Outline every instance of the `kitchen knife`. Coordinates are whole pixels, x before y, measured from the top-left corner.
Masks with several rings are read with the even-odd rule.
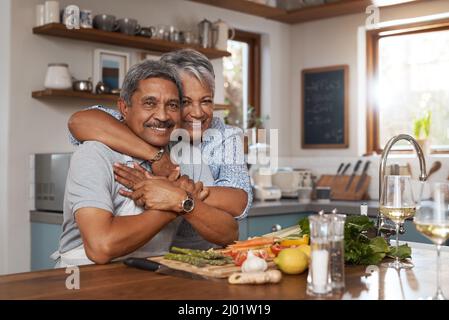
[[[124,264],[128,266],[144,270],[153,271],[161,274],[180,277],[197,280],[210,280],[214,278],[212,278],[187,271],[175,269],[171,268],[153,261],[151,261],[145,258],[135,258],[131,257],[124,260]]]
[[[341,173],[341,175],[345,175],[351,165],[351,163],[350,163],[346,164],[346,165]]]
[[[432,165],[427,175],[427,179],[429,179],[431,175],[438,171],[441,167],[442,165],[440,161],[435,161]]]
[[[355,166],[352,174],[346,186],[345,191],[345,192],[349,190],[351,184],[362,162],[362,160],[358,160]]]
[[[366,180],[367,176],[367,172],[369,168],[369,166],[371,162],[368,159],[365,164],[360,178],[357,184],[355,191],[356,193],[360,190],[363,185],[365,180]]]
[[[336,174],[333,178],[331,184],[332,187],[334,183],[336,178],[340,173],[342,170],[344,166],[344,163],[341,163],[340,166],[339,166]]]

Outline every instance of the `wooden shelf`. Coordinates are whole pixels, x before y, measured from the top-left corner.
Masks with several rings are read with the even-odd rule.
[[[256,3],[246,0],[188,0],[191,1],[201,3],[257,16],[289,24],[293,24],[350,14],[365,12],[367,6],[372,4],[372,0],[342,0],[335,2],[325,3],[320,5],[310,6],[292,10],[285,10],[278,8]],[[405,0],[408,2],[395,4],[394,7],[412,2],[422,2],[425,0]]]
[[[282,15],[287,13],[287,11],[282,9],[245,0],[191,0],[189,1],[201,3],[214,6],[239,12],[253,15],[261,17],[268,18]]]
[[[289,24],[293,24],[322,19],[344,15],[357,13],[361,13],[365,12],[367,6],[372,4],[370,0],[342,0],[338,2],[326,3],[322,5],[310,6],[302,8],[289,11],[286,14],[273,17],[271,19]]]
[[[68,90],[44,89],[46,90],[34,91],[32,93],[32,97],[36,99],[59,98],[76,98],[88,100],[96,100],[115,103],[119,97],[118,95],[108,94],[96,94],[88,92],[83,92]],[[222,110],[227,110],[231,108],[231,105],[221,104],[215,104],[215,111]]]
[[[44,89],[46,90],[34,91],[32,93],[32,97],[37,99],[46,98],[76,98],[94,100],[99,100],[112,102],[116,102],[118,98],[118,95],[108,94],[96,94],[88,92],[82,92],[69,90]]]
[[[192,48],[201,52],[211,59],[216,59],[232,55],[229,52],[210,48],[204,48],[197,46],[193,46],[157,39],[140,36],[133,36],[115,32],[109,32],[96,29],[67,29],[64,24],[56,23],[46,24],[46,25],[33,28],[33,34],[47,35],[79,40],[117,45],[124,47],[137,48],[149,51],[162,53],[176,50],[184,48]]]

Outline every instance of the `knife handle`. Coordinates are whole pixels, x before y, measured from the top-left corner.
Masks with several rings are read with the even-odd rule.
[[[350,163],[346,164],[346,165],[341,173],[341,175],[344,175],[347,171],[351,165],[351,163]]]
[[[356,173],[358,170],[362,162],[362,160],[358,160],[356,164],[353,172]]]
[[[370,164],[372,162],[368,160],[365,164],[363,169],[362,174],[367,172]]]
[[[130,267],[151,271],[156,271],[160,266],[160,264],[149,260],[145,258],[135,258],[131,257],[124,260],[124,264]]]
[[[339,175],[341,171],[344,166],[344,163],[341,163],[339,167],[338,166],[337,175]]]

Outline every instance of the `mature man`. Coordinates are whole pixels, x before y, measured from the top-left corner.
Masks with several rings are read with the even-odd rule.
[[[191,188],[162,177],[152,177],[145,185],[144,191],[146,203],[151,203],[151,208],[147,210],[137,207],[133,200],[123,196],[122,187],[114,178],[114,164],[138,162],[149,169],[149,164],[112,150],[100,142],[87,141],[77,149],[72,158],[66,186],[66,193],[64,203],[64,221],[59,250],[60,256],[59,266],[86,264],[95,262],[101,264],[131,254],[135,256],[147,256],[164,254],[169,248],[181,219],[186,219],[206,240],[223,245],[236,240],[238,233],[238,226],[232,215],[209,205],[200,198],[201,187]],[[172,130],[180,123],[180,102],[182,98],[182,86],[177,72],[170,66],[161,62],[147,61],[131,67],[125,78],[118,105],[125,123],[134,134],[153,146],[163,147],[168,144]]]

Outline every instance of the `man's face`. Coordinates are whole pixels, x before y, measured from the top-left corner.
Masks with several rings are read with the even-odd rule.
[[[181,117],[179,96],[177,88],[175,84],[168,80],[160,78],[151,78],[139,81],[138,89],[133,94],[131,100],[131,106],[127,106],[122,100],[119,100],[119,107],[124,117],[126,125],[138,136],[151,145],[158,147],[166,146],[169,142],[171,133],[175,128],[179,126]]]

